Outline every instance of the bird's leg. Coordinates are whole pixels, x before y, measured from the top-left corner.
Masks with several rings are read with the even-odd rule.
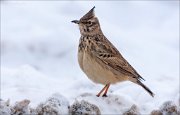
[[[110,86],[110,84],[107,84],[107,86],[104,93],[102,97],[107,97],[107,95],[106,95],[108,90]]]
[[[108,85],[104,85],[106,86],[96,95],[98,98],[105,89]]]

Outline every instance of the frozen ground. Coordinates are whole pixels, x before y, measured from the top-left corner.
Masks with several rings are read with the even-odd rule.
[[[172,101],[178,104],[179,102],[179,2],[175,1],[170,2],[166,1],[151,1],[147,2],[143,1],[126,2],[110,1],[106,2],[102,1],[96,2],[85,2],[79,1],[75,2],[71,1],[63,2],[53,1],[55,2],[45,1],[21,1],[17,2],[13,1],[7,2],[1,0],[1,98],[5,100],[10,99],[11,103],[25,99],[31,100],[30,106],[35,106],[46,99],[54,93],[59,93],[67,98],[71,104],[72,104],[77,97],[85,93],[96,94],[103,86],[90,81],[80,69],[77,62],[77,48],[80,35],[77,26],[71,23],[71,20],[78,19],[90,9],[94,6],[96,6],[95,12],[101,23],[102,29],[107,38],[118,48],[123,55],[146,80],[144,83],[155,93],[155,98],[150,97],[142,88],[132,83],[128,82],[121,83],[111,86],[109,93],[111,95],[117,95],[128,104],[137,104],[141,113],[150,113],[151,110],[159,107],[166,101]],[[113,105],[107,112],[107,105],[104,105],[101,101],[91,95],[85,100],[90,100],[100,106],[101,113],[116,113],[121,112]]]

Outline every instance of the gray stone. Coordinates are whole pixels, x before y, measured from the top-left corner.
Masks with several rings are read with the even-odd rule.
[[[160,108],[161,112],[166,115],[177,115],[177,106],[175,105],[176,104],[171,101],[166,101],[168,102],[164,102]]]
[[[96,115],[100,115],[101,113],[98,107],[95,105],[83,100],[82,99],[79,103],[79,101],[75,101],[70,107],[69,110],[69,114],[72,115],[93,115],[91,114]]]
[[[15,104],[11,109],[11,113],[14,115],[21,115],[26,114],[30,114],[30,111],[28,106],[30,102],[30,100],[25,99],[23,100],[15,103]]]
[[[4,102],[1,98],[0,100],[0,115],[10,115],[11,113],[11,109],[9,105],[9,100],[5,101]]]
[[[59,94],[54,94],[53,96],[48,99],[43,103],[39,104],[36,109],[36,111],[38,115],[57,115],[68,114],[68,111],[69,103],[66,98]]]
[[[140,115],[140,113],[138,107],[136,105],[132,105],[130,109],[123,113],[123,115]]]
[[[159,110],[153,110],[151,113],[151,115],[163,115],[163,113]]]

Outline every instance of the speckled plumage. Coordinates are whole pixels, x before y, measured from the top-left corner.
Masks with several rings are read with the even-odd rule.
[[[97,96],[101,96],[100,95],[105,89],[105,92],[103,96],[106,96],[107,91],[110,85],[115,83],[124,81],[128,81],[128,80],[141,86],[152,96],[154,96],[154,95],[151,90],[144,85],[140,80],[144,80],[137,72],[123,57],[120,53],[110,41],[106,38],[101,30],[100,25],[98,19],[95,15],[94,12],[94,7],[93,8],[79,20],[77,20],[71,21],[79,25],[81,36],[79,43],[78,54],[78,60],[80,67],[83,71],[88,77],[88,78],[97,83],[104,84],[105,86],[100,92]]]

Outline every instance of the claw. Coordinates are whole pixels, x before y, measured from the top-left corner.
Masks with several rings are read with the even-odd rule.
[[[105,94],[103,94],[102,97],[109,97]]]
[[[98,97],[101,95],[96,95]]]

